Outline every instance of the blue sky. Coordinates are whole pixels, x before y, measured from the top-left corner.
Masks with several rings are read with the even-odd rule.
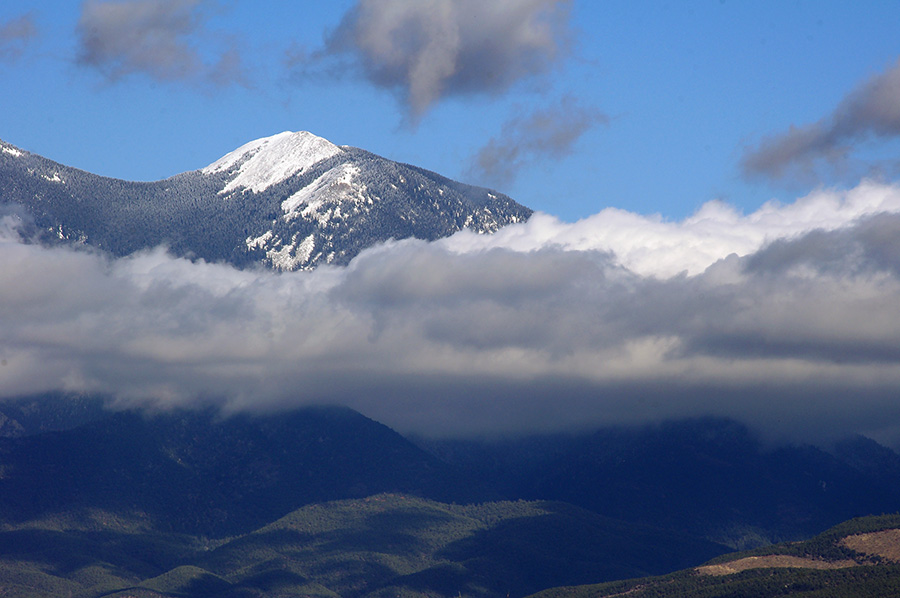
[[[572,222],[610,206],[679,221],[716,197],[750,213],[772,197],[787,203],[823,185],[851,186],[868,174],[893,179],[897,135],[866,133],[866,127],[842,140],[840,164],[814,159],[814,168],[784,176],[746,172],[741,161],[764,141],[829,118],[847,97],[896,66],[900,48],[896,34],[900,5],[890,1],[849,2],[700,0],[680,2],[515,0],[504,3],[525,14],[525,26],[544,30],[551,37],[524,49],[505,37],[493,49],[513,53],[499,85],[477,70],[479,57],[458,61],[459,80],[437,80],[442,88],[417,107],[404,74],[378,81],[378,61],[363,45],[375,12],[394,12],[382,18],[408,18],[404,32],[435,25],[418,14],[427,3],[404,0],[308,2],[303,1],[179,0],[121,2],[25,1],[0,4],[0,139],[57,161],[105,175],[134,180],[153,180],[202,167],[249,140],[288,130],[308,130],[336,143],[361,147],[389,158],[422,166],[453,178],[495,187],[529,206]],[[475,22],[458,16],[435,22],[460,29],[460,46],[482,34],[502,37],[509,32],[476,15]],[[146,6],[155,6],[176,57],[156,49],[139,22]],[[119,25],[96,34],[106,46],[91,49],[90,25],[120,7]],[[570,127],[556,142],[531,138],[539,114],[548,126]],[[359,15],[342,50],[335,50],[340,26],[354,10]],[[491,170],[473,168],[475,156],[492,142],[495,152]],[[427,35],[400,48],[413,54],[427,52]],[[179,73],[167,68],[187,57],[194,63]],[[448,3],[463,12],[478,4],[462,0]]]

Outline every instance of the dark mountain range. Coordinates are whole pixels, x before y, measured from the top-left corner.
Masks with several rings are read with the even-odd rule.
[[[287,413],[223,417],[212,410],[157,413],[101,412],[90,398],[70,410],[60,396],[39,405],[30,399],[2,405],[7,423],[22,430],[14,437],[0,438],[0,586],[11,596],[250,596],[297,595],[338,596],[520,596],[546,588],[660,574],[698,565],[727,549],[709,539],[718,535],[736,544],[763,543],[774,537],[807,538],[842,515],[896,511],[898,484],[889,465],[900,459],[894,452],[863,438],[847,440],[831,453],[810,447],[764,447],[742,426],[726,420],[687,420],[647,428],[599,430],[591,434],[511,440],[412,443],[384,426],[345,408],[306,408]],[[54,424],[44,431],[33,425],[37,411]]]
[[[45,432],[71,429],[109,416],[109,412],[106,408],[106,401],[99,397],[74,393],[51,392],[14,399],[10,399],[0,402],[0,437],[12,438],[26,436]]]
[[[102,177],[62,165],[0,142],[0,206],[18,211],[32,221],[32,231],[41,241],[92,245],[120,256],[164,244],[177,255],[229,262],[240,267],[261,263],[280,270],[308,269],[322,264],[345,264],[366,247],[391,239],[415,238],[434,240],[467,228],[480,233],[492,232],[508,223],[526,220],[532,212],[504,195],[486,189],[465,185],[413,166],[396,163],[359,149],[337,146],[308,132],[280,134],[248,143],[205,168],[155,182],[132,182]]]
[[[170,528],[211,535],[247,531],[303,505],[328,500],[362,497],[381,492],[404,492],[440,501],[553,500],[565,502],[615,519],[667,528],[739,549],[807,537],[850,517],[896,511],[900,506],[900,454],[860,436],[840,442],[830,451],[807,445],[764,446],[740,423],[718,419],[684,420],[646,427],[601,429],[589,434],[489,440],[417,440],[415,444],[384,426],[345,408],[307,408],[283,414],[221,418],[212,411],[178,411],[150,416],[136,412],[107,413],[98,399],[53,395],[0,404],[5,439],[0,437],[0,515],[20,521],[37,518],[59,509],[95,507],[129,514],[136,509]]]
[[[10,596],[107,595],[156,596],[208,596],[333,595],[347,596],[430,595],[519,596],[558,584],[582,583],[664,572],[700,562],[725,551],[725,547],[675,531],[619,521],[563,503],[482,500],[497,493],[383,426],[345,408],[321,407],[271,415],[222,417],[214,411],[183,411],[154,414],[118,411],[70,428],[0,438],[0,587]],[[30,413],[28,400],[4,406],[9,414]],[[43,407],[46,416],[54,412],[50,400]]]
[[[842,441],[833,452],[807,445],[763,446],[744,425],[728,420],[710,418],[672,422],[640,428],[604,429],[578,436],[565,435],[486,441],[459,440],[421,441],[420,445],[480,480],[490,480],[504,497],[560,500],[625,521],[640,521],[667,528],[676,529],[737,548],[808,537],[832,525],[855,516],[893,512],[900,507],[900,455],[863,437]]]
[[[39,519],[53,513],[98,509],[126,517],[147,517],[156,528],[217,536],[251,530],[304,505],[328,500],[367,496],[383,492],[404,492],[446,500],[472,499],[471,492],[457,472],[388,428],[345,408],[307,408],[270,416],[235,415],[221,420],[213,411],[182,411],[153,415],[123,412],[68,430],[0,440],[0,516],[7,522]]]

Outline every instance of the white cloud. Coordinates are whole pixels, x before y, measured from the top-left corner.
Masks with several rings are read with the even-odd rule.
[[[682,221],[669,221],[612,208],[573,223],[565,223],[550,215],[538,213],[526,223],[507,227],[490,236],[465,232],[441,242],[456,253],[502,247],[524,252],[553,246],[569,250],[607,251],[615,254],[617,262],[641,275],[667,277],[682,273],[699,274],[716,261],[731,254],[746,255],[777,239],[789,238],[817,229],[831,230],[845,226],[859,218],[884,212],[900,212],[900,187],[869,182],[864,182],[849,191],[817,190],[791,204],[783,205],[775,201],[769,202],[753,213],[744,215],[722,201],[712,201],[705,204],[693,215]]]
[[[900,227],[900,189],[868,183],[846,192],[820,192],[785,206],[770,205],[744,217],[722,204],[711,204],[686,221],[670,223],[612,210],[570,225],[545,216],[488,237],[463,234],[435,243],[412,240],[385,244],[364,252],[347,267],[279,274],[183,260],[157,250],[115,260],[85,252],[26,244],[6,230],[0,248],[0,394],[6,397],[58,388],[114,394],[123,402],[179,403],[200,400],[220,402],[233,409],[258,409],[312,402],[342,402],[404,431],[461,433],[545,429],[712,413],[740,418],[773,430],[805,435],[886,430],[900,425],[900,408],[894,398],[900,377],[900,243],[889,242]]]

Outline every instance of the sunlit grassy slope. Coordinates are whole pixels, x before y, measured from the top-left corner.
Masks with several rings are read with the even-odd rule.
[[[688,565],[684,555],[705,552],[711,557],[722,550],[720,546],[652,528],[627,524],[560,503],[511,501],[459,506],[391,493],[364,498],[309,505],[253,532],[214,542],[198,537],[133,530],[120,533],[41,529],[25,526],[0,533],[0,577],[10,584],[9,596],[44,596],[75,595],[87,598],[114,595],[259,597],[276,595],[353,596],[520,596],[546,587],[662,572],[644,570],[648,561],[666,570]]]

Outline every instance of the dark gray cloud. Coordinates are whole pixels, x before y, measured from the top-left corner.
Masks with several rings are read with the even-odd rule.
[[[397,92],[408,107],[411,119],[416,121],[436,102],[447,96],[503,92],[519,81],[548,71],[568,53],[572,33],[568,22],[571,0],[507,0],[488,2],[477,0],[360,0],[344,17],[313,62],[337,60],[329,72],[355,72],[377,86]],[[302,61],[301,68],[309,68],[309,61]]]
[[[815,230],[798,239],[780,239],[774,241],[747,260],[747,271],[757,274],[777,273],[806,268],[820,275],[845,275],[855,272],[876,276],[883,272],[900,278],[900,218],[893,214],[883,214],[859,219],[853,227],[834,230]]]
[[[234,48],[227,48],[208,58],[198,47],[207,41],[204,25],[208,3],[203,0],[129,0],[123,1],[87,0],[83,5],[77,29],[79,37],[79,64],[97,69],[112,81],[133,74],[142,74],[161,81],[185,81],[211,83],[217,85],[242,84],[246,83],[246,74],[239,55]]]
[[[654,223],[640,217],[563,224],[541,217],[488,238],[466,233],[435,243],[413,240],[388,243],[365,251],[348,266],[279,274],[178,259],[157,250],[115,260],[91,253],[26,243],[16,237],[22,221],[11,211],[0,219],[0,398],[58,389],[112,394],[122,403],[178,404],[215,401],[230,409],[270,409],[307,403],[340,402],[407,432],[460,434],[543,430],[709,414],[739,418],[773,433],[806,439],[856,432],[885,436],[900,429],[900,248],[900,188],[868,184],[825,203],[814,197],[747,216],[713,218],[711,209],[684,223]],[[663,274],[630,257],[633,239],[673,259]],[[695,244],[713,247],[704,267],[696,268]],[[759,239],[743,252],[741,234]]]
[[[11,61],[19,58],[23,53],[25,48],[37,35],[37,28],[32,14],[28,13],[14,19],[4,22],[0,22],[0,61]]]
[[[600,111],[579,105],[573,98],[569,97],[555,105],[509,121],[504,124],[500,135],[491,139],[474,157],[469,174],[481,183],[501,187],[511,182],[523,167],[545,160],[557,160],[572,153],[574,145],[583,134],[598,124],[608,123],[608,117]]]
[[[758,147],[747,150],[742,160],[742,169],[747,176],[762,176],[774,178],[782,178],[795,175],[806,176],[812,175],[820,165],[824,164],[831,168],[840,168],[844,166],[856,143],[871,138],[890,138],[900,136],[900,60],[891,69],[870,79],[849,94],[829,116],[815,123],[802,126],[793,126],[786,132],[763,140]]]

